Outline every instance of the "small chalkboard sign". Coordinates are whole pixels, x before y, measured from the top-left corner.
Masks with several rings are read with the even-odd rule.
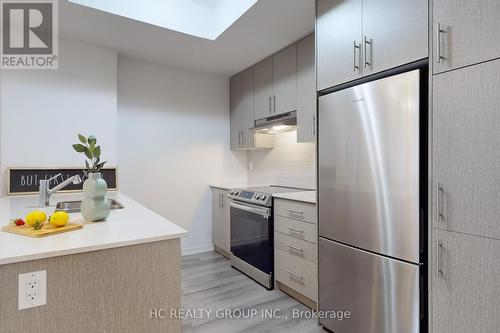
[[[45,179],[49,179],[61,173],[61,176],[51,182],[50,187],[54,186],[75,175],[80,175],[84,181],[86,178],[81,168],[9,168],[8,171],[8,195],[25,194],[31,194],[38,193],[39,189],[39,181]],[[101,172],[103,178],[107,183],[109,190],[117,190],[117,175],[116,168],[105,168],[101,170]],[[83,182],[79,184],[71,184],[60,191],[63,192],[81,191],[83,187]]]

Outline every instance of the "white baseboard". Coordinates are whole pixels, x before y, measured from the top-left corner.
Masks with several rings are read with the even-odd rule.
[[[212,244],[211,244],[203,246],[190,248],[183,248],[182,251],[182,256],[184,256],[198,254],[206,252],[210,252],[214,251],[214,248]]]

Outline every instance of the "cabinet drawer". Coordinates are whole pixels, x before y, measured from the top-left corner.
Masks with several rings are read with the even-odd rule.
[[[316,224],[317,218],[316,205],[299,202],[292,201],[279,199],[275,199],[275,215],[291,218],[307,222]]]
[[[317,285],[318,281],[317,276],[317,264],[311,262],[297,257],[279,249],[276,249],[276,280],[289,287],[301,294],[316,302],[317,300]]]
[[[317,263],[317,255],[318,251],[317,246],[318,245],[285,235],[279,232],[275,232],[275,248],[282,251],[290,254],[300,259],[309,261],[313,263]]]
[[[318,235],[317,228],[316,224],[306,223],[279,216],[275,216],[275,231],[279,232],[288,236],[307,241],[316,244]]]

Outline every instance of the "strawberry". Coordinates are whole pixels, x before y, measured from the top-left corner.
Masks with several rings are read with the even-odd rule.
[[[17,219],[15,219],[14,222],[16,226],[21,226],[25,224],[25,221],[23,219],[19,218]]]

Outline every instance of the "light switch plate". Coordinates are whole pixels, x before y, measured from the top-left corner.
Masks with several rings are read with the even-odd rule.
[[[46,270],[41,271],[33,272],[19,274],[18,279],[18,310],[21,310],[34,307],[40,306],[46,304]]]

